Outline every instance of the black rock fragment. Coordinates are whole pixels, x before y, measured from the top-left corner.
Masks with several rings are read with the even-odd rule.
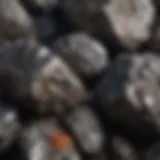
[[[0,55],[0,75],[1,77],[0,82],[0,86],[2,87],[4,92],[6,92],[16,99],[21,100],[24,105],[32,101],[36,102],[38,105],[27,105],[27,107],[33,110],[37,111],[41,113],[49,113],[53,111],[62,111],[65,107],[74,106],[74,104],[80,103],[82,101],[87,97],[87,93],[83,85],[79,79],[74,74],[64,61],[51,51],[47,48],[40,45],[34,41],[23,41],[19,40],[5,45],[1,48]]]
[[[112,160],[138,160],[138,153],[136,151],[135,147],[126,139],[119,136],[113,135],[111,135],[109,142],[108,149],[109,147],[109,153]]]
[[[0,153],[6,152],[8,150],[18,137],[20,132],[21,127],[18,116],[18,113],[15,111],[13,106],[2,103],[0,103]]]
[[[99,120],[96,114],[92,109],[87,106],[80,106],[71,111],[65,116],[64,121],[67,125],[70,130],[74,136],[77,142],[84,153],[88,155],[92,155],[94,157],[93,155],[95,154],[95,155],[103,151],[105,143],[106,143],[107,137]]]
[[[99,73],[100,73],[107,67],[108,63],[108,52],[106,48],[97,40],[95,40],[95,39],[84,32],[75,32],[77,33],[72,33],[68,35],[66,35],[58,39],[53,45],[53,47],[56,51],[75,71],[75,72],[83,77],[90,77]]]
[[[20,4],[18,0],[0,0],[0,36],[2,40],[5,39],[11,40],[12,39],[21,38],[25,37],[24,38],[28,37],[33,36],[33,26],[31,17],[29,16],[24,7]]]
[[[41,118],[41,120],[34,122],[26,127],[23,132],[20,138],[19,143],[26,159],[27,160],[53,160],[51,159],[58,160],[62,160],[66,159],[71,160],[79,160],[81,159],[78,152],[77,151],[70,136],[64,131],[55,119],[48,119],[42,120]]]
[[[105,76],[95,90],[95,94],[93,100],[96,104],[98,108],[113,122],[115,122],[115,127],[120,125],[122,130],[128,131],[132,133],[136,136],[148,136],[154,134],[159,134],[160,128],[160,107],[159,109],[160,97],[159,81],[160,73],[160,57],[152,53],[147,53],[143,55],[134,54],[130,56],[126,54],[118,58],[109,68]]]
[[[62,7],[65,13],[68,20],[77,25],[78,28],[82,28],[92,33],[100,36],[110,41],[117,46],[121,46],[127,49],[131,49],[132,50],[137,48],[140,44],[149,39],[151,33],[150,29],[153,24],[155,16],[155,9],[153,5],[151,0],[120,0],[122,1],[116,0],[98,0],[100,1],[92,0],[69,0],[65,1],[62,1]]]

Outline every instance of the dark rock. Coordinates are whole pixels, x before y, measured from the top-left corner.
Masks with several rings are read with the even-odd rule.
[[[69,20],[77,25],[77,26],[95,34],[97,34],[107,39],[118,46],[122,46],[128,49],[134,49],[138,47],[141,43],[149,39],[150,33],[150,29],[153,24],[154,20],[154,16],[155,10],[151,0],[125,0],[121,1],[117,0],[98,0],[100,1],[90,0],[85,1],[79,0],[68,0],[62,2],[62,7],[68,19]]]
[[[22,40],[10,43],[1,47],[0,56],[0,74],[1,78],[0,80],[0,84],[5,92],[7,92],[17,100],[22,100],[23,104],[27,103],[31,100],[35,101],[39,105],[31,107],[30,108],[42,113],[49,112],[54,110],[59,111],[63,109],[67,106],[71,106],[80,102],[84,100],[87,94],[85,89],[83,85],[79,79],[74,74],[71,70],[56,54],[52,53],[49,49],[38,44],[34,41],[20,41]]]
[[[32,20],[31,18],[20,3],[19,2],[18,0],[0,0],[0,37],[3,39],[10,39],[22,37],[28,37],[33,35]]]
[[[89,155],[93,155],[101,152],[102,151],[107,138],[107,135],[105,135],[104,131],[96,114],[92,109],[86,106],[79,106],[73,110],[66,116],[64,121],[66,122],[69,129],[70,129],[74,136],[76,140],[83,152]]]
[[[23,132],[19,141],[21,147],[23,151],[25,159],[28,160],[53,160],[51,159],[58,160],[62,160],[66,159],[71,160],[79,160],[81,159],[75,147],[71,138],[61,127],[56,120],[52,119],[48,119],[46,120],[42,120],[34,122],[25,128],[24,127],[24,132]]]
[[[107,50],[101,43],[90,36],[83,32],[76,32],[78,33],[73,33],[62,37],[57,40],[54,44],[53,47],[56,51],[56,52],[60,54],[60,55],[75,71],[77,73],[84,77],[89,77],[97,74],[104,70],[104,69],[108,64],[108,52]]]
[[[119,136],[112,135],[110,138],[109,146],[110,148],[110,152],[108,152],[112,155],[110,155],[112,160],[138,160],[138,155],[135,148],[134,147],[128,140]]]
[[[139,135],[148,136],[154,134],[158,134],[160,130],[160,111],[159,107],[160,99],[159,81],[160,73],[160,57],[151,53],[146,54],[144,55],[139,55],[137,54],[120,56],[109,68],[107,72],[105,77],[104,77],[95,91],[94,100],[96,104],[97,102],[97,107],[102,110],[109,119],[116,124],[123,126],[120,128],[136,134],[133,135]]]
[[[12,146],[11,145],[15,142],[16,138],[18,138],[21,125],[20,124],[17,112],[14,110],[12,106],[2,103],[0,105],[0,153],[5,152],[6,152],[8,148]]]

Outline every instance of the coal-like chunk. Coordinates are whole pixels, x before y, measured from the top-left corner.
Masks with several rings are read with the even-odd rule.
[[[58,122],[54,119],[46,119],[44,120],[40,120],[32,123],[24,129],[24,130],[19,141],[19,143],[26,159],[27,160],[52,160],[50,159],[58,160],[62,160],[66,159],[71,160],[79,160],[81,159],[74,144],[73,143],[72,139],[61,127]]]
[[[142,135],[146,136],[152,134],[158,134],[160,130],[160,107],[159,109],[160,97],[159,81],[160,73],[160,57],[152,53],[147,53],[143,55],[139,55],[133,52],[133,55],[129,55],[125,54],[125,55],[119,57],[109,68],[107,72],[105,77],[104,77],[95,91],[94,100],[96,104],[111,121],[116,123],[122,125],[121,129],[129,130],[129,132],[136,133],[135,135]]]
[[[17,112],[13,109],[15,107],[2,103],[0,103],[0,153],[5,152],[14,142],[19,135],[20,127],[20,125]]]
[[[107,137],[104,132],[103,128],[96,114],[92,109],[86,106],[80,106],[76,108],[69,113],[68,114],[65,118],[65,122],[66,122],[68,127],[71,131],[75,137],[80,147],[83,151],[84,153],[89,154],[95,154],[102,151]]]
[[[101,72],[107,66],[108,62],[108,52],[106,48],[97,40],[96,40],[90,36],[83,32],[76,32],[78,33],[73,33],[62,37],[57,40],[54,44],[53,47],[68,64],[72,66],[73,70],[74,68],[76,72],[82,76],[87,77],[94,75]]]
[[[39,105],[30,108],[41,113],[53,111],[60,111],[67,106],[71,106],[75,104],[79,103],[84,100],[87,96],[86,90],[80,80],[74,74],[64,61],[62,60],[56,55],[47,48],[40,45],[34,41],[21,41],[21,40],[14,42],[10,43],[1,47],[0,56],[0,74],[1,78],[0,80],[0,84],[4,91],[13,97],[18,100],[26,100],[28,103],[31,99]],[[22,103],[25,104],[25,102]]]
[[[151,0],[121,0],[123,1],[115,0],[98,0],[100,1],[92,0],[83,1],[81,0],[68,0],[62,2],[62,6],[65,13],[69,20],[74,23],[79,27],[99,35],[118,45],[122,46],[129,49],[134,49],[140,45],[143,42],[149,39],[151,26],[153,25],[155,14],[155,9],[153,5]]]
[[[31,18],[20,3],[19,2],[18,0],[0,0],[0,37],[3,39],[11,39],[19,37],[25,37],[32,36],[33,33],[32,28],[32,22]]]
[[[119,136],[112,135],[110,138],[109,147],[110,153],[109,151],[112,160],[138,160],[138,153],[136,151],[135,147],[126,139]]]
[[[147,150],[146,151],[144,158],[144,160],[160,160],[160,142],[158,142],[154,144]]]

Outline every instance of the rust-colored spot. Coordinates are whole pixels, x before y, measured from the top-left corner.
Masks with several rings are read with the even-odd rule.
[[[49,142],[51,146],[57,149],[64,149],[68,147],[71,143],[71,138],[66,134],[62,132],[58,132],[51,134],[49,137]]]

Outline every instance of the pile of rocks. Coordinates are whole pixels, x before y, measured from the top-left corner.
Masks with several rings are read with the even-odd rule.
[[[159,53],[160,49],[160,5],[159,0],[0,0],[0,160],[12,160],[16,159],[21,160],[160,160],[160,57]]]

